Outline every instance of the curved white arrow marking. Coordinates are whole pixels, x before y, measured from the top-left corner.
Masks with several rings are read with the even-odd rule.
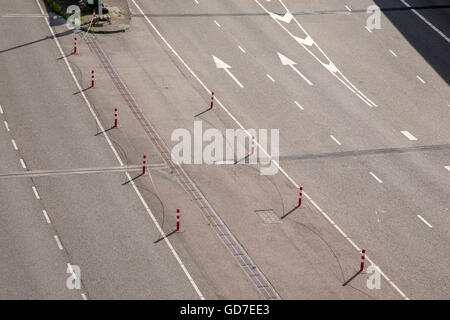
[[[220,69],[224,69],[227,74],[242,88],[244,88],[244,87],[241,83],[228,69],[233,68],[227,64],[223,61],[213,55],[214,56],[212,56],[216,65],[216,68]]]
[[[298,74],[311,86],[314,84],[302,74],[294,65],[296,65],[296,62],[295,62],[278,52],[277,53],[283,65],[287,65],[289,66]]]

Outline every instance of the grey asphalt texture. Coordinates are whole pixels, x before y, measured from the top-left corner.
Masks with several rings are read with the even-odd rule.
[[[137,1],[138,5],[187,64],[245,128],[280,129],[280,165],[355,244],[364,249],[375,264],[411,299],[449,299],[450,287],[449,225],[450,221],[450,163],[450,94],[448,83],[449,43],[409,10],[383,10],[380,30],[366,31],[366,9],[373,1],[283,1],[298,21],[345,76],[378,107],[369,107],[334,77],[262,10],[256,1]],[[195,299],[199,298],[156,228],[123,173],[104,173],[88,175],[0,179],[1,255],[0,298],[60,299],[81,299],[80,291],[93,299]],[[381,290],[366,288],[367,273],[357,274],[361,255],[306,198],[302,208],[295,209],[298,191],[285,175],[261,176],[256,165],[202,165],[182,165],[214,208],[283,299],[399,299],[403,297],[382,277]],[[21,171],[20,157],[31,171],[118,166],[117,161],[77,89],[42,17],[0,18],[3,39],[0,45],[1,122],[8,121],[10,132],[0,122],[0,173]],[[196,117],[209,106],[210,96],[143,18],[132,1],[128,1],[134,17],[129,32],[112,36],[98,34],[97,39],[144,113],[170,148],[176,144],[169,139],[174,129],[185,128],[192,132],[194,120],[203,120],[203,128],[237,128],[236,122],[219,106]],[[168,237],[206,299],[262,299],[259,293],[203,217],[199,209],[169,170],[159,169],[134,181],[167,234],[174,230],[176,208],[182,208],[183,232]],[[151,164],[163,161],[85,42],[80,42],[78,55],[71,55],[73,38],[60,19],[49,18],[75,73],[124,162],[139,165],[145,152]],[[1,13],[39,14],[39,9],[34,1],[0,2]],[[448,36],[448,8],[418,10]],[[67,262],[81,267],[82,291],[65,289]],[[315,85],[310,86],[291,69],[279,62],[278,51],[297,63],[296,67]],[[222,70],[216,69],[212,55],[225,61],[245,88],[241,88]],[[257,210],[272,209],[282,223],[267,224],[258,216]],[[286,11],[278,1],[259,1],[269,11],[282,14]],[[295,21],[280,24],[295,35],[303,36]],[[412,6],[439,6],[446,1],[409,1]],[[114,107],[119,107],[120,127],[111,129]],[[96,69],[96,87],[90,88],[90,69]],[[418,139],[410,142],[400,131],[408,131]],[[52,236],[58,235],[65,249],[59,250]],[[53,223],[47,225],[41,210],[47,211]],[[36,186],[41,199],[37,201],[31,187]],[[401,3],[394,6],[379,2],[380,7],[402,7]],[[12,148],[11,139],[16,141],[19,151]],[[433,226],[427,227],[418,214]]]

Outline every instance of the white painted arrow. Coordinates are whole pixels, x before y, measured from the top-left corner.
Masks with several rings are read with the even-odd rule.
[[[296,65],[296,62],[295,62],[278,52],[278,55],[283,65],[287,65],[289,66],[298,74],[310,85],[312,86],[313,84],[310,80],[305,77],[294,65]]]
[[[227,64],[223,61],[213,55],[213,58],[216,65],[216,68],[220,69],[224,69],[227,74],[242,88],[244,88],[244,87],[239,81],[228,69],[233,68]]]

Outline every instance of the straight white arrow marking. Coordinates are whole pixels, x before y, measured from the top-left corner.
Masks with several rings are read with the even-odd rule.
[[[216,65],[216,68],[220,69],[224,69],[227,74],[242,88],[244,88],[244,87],[241,83],[228,69],[233,68],[227,64],[223,61],[213,55],[213,58]]]
[[[294,66],[297,63],[278,52],[278,55],[283,65],[287,65],[289,66],[299,75],[311,86],[314,84],[308,79]]]

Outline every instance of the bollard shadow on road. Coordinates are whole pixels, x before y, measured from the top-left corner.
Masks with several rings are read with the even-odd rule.
[[[173,234],[177,232],[176,228],[175,230],[174,230],[167,234],[163,237],[160,237],[158,240],[154,241],[154,245],[155,244],[166,238],[167,238]]]
[[[282,219],[283,219],[299,208],[301,207],[298,206],[296,206],[293,208],[285,214],[284,215],[279,218]]]
[[[360,270],[357,272],[351,277],[346,281],[344,282],[342,286],[345,286],[349,283],[360,274],[363,272]]]
[[[123,186],[128,184],[133,181],[139,178],[144,175],[144,173],[140,173],[140,174],[130,180],[127,181],[122,184]]]

